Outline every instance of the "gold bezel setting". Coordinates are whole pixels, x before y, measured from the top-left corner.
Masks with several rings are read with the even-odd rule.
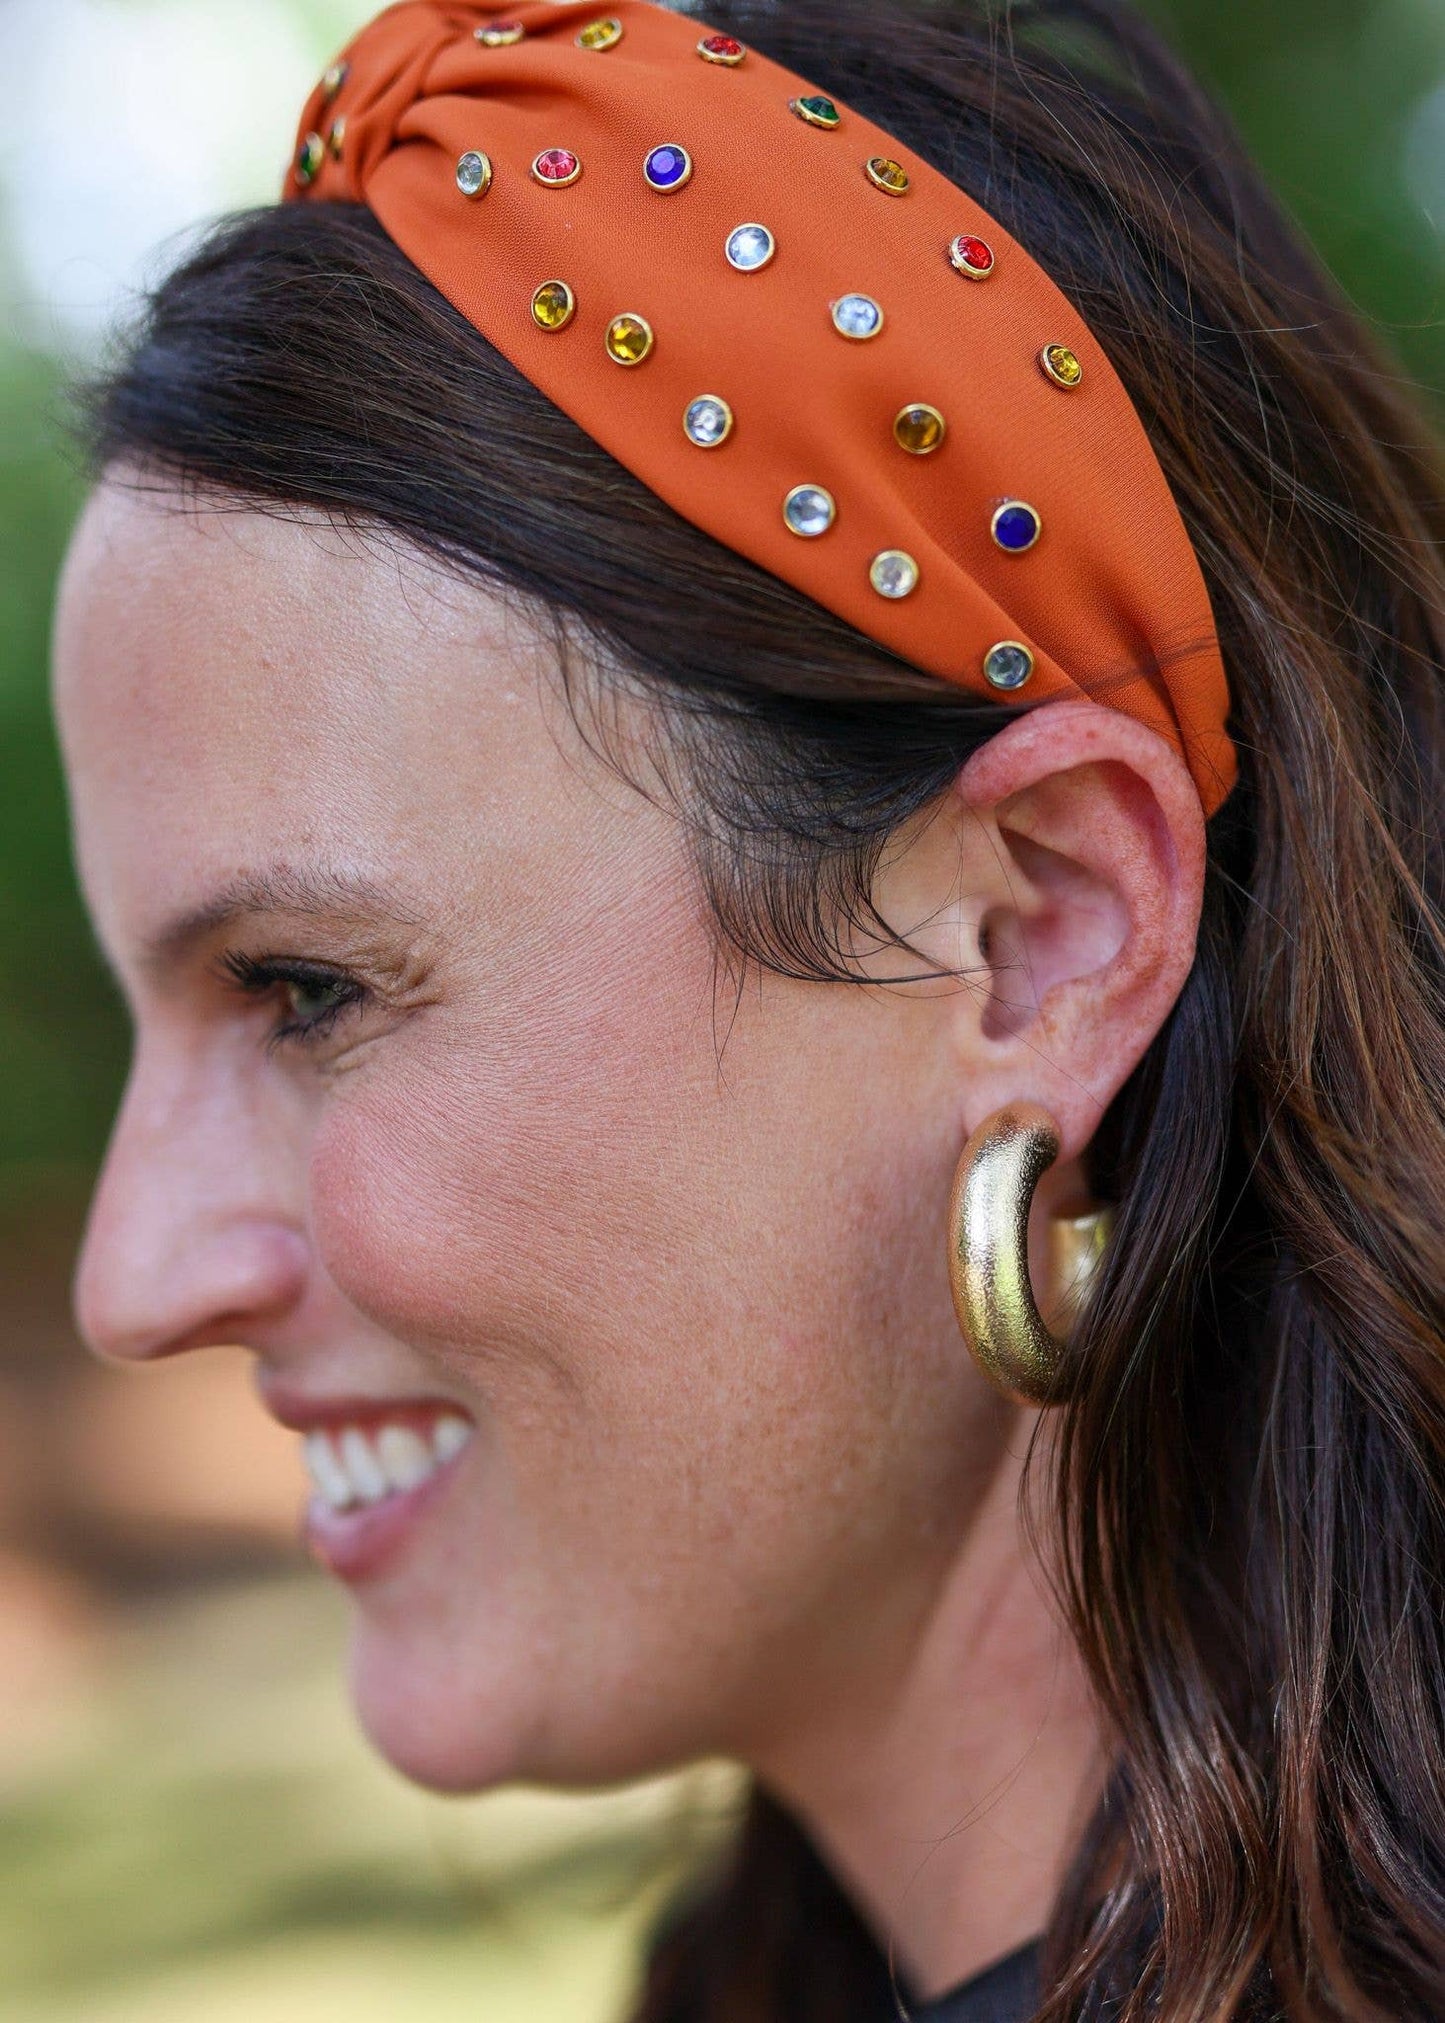
[[[947,256],[955,271],[974,281],[982,281],[991,277],[997,265],[997,258],[991,245],[976,234],[961,233],[952,240],[947,249]]]
[[[696,45],[696,52],[703,60],[715,65],[735,68],[743,62],[747,54],[746,46],[736,38],[722,34],[710,34],[701,38]]]
[[[843,336],[854,342],[870,341],[878,336],[884,327],[885,315],[881,306],[874,298],[860,292],[849,292],[830,303],[830,314],[835,329]]]
[[[683,421],[684,433],[693,445],[702,449],[714,449],[722,446],[733,432],[735,417],[732,407],[721,395],[703,394],[694,398],[685,411]],[[702,425],[705,416],[709,425],[716,427],[717,433],[711,433]]]
[[[947,435],[947,422],[941,411],[929,402],[909,402],[901,409],[895,418],[893,428],[895,440],[909,455],[922,456],[934,454],[942,445]],[[908,441],[908,425],[915,417],[922,425],[916,433],[929,436],[927,440]],[[930,423],[937,426],[932,429],[927,428]]]
[[[827,488],[814,483],[805,483],[792,488],[783,502],[783,520],[791,532],[800,538],[814,539],[826,534],[835,523],[837,516],[836,500]]]
[[[1003,639],[992,646],[984,657],[983,666],[984,677],[992,687],[1004,692],[1012,692],[1024,687],[1034,671],[1035,661],[1031,649],[1021,641]]]
[[[566,328],[576,314],[576,295],[566,280],[555,278],[539,284],[532,297],[531,310],[534,323],[539,330],[551,334]],[[555,301],[561,313],[555,316],[544,315],[543,309]]]
[[[650,188],[662,194],[670,194],[686,185],[692,179],[694,164],[690,152],[678,142],[660,144],[649,150],[643,165],[644,178]],[[670,162],[680,162],[680,168],[659,181],[654,174],[654,164],[660,156],[669,158]]]
[[[899,549],[888,549],[875,556],[870,566],[870,583],[877,594],[891,601],[900,601],[912,595],[918,586],[921,573],[916,559],[906,551]]]
[[[884,193],[896,197],[906,196],[911,187],[911,179],[903,165],[891,158],[876,155],[865,162],[864,173],[871,184]]]
[[[999,501],[991,518],[990,531],[995,544],[1006,554],[1015,555],[1026,553],[1036,545],[1042,533],[1042,520],[1038,510],[1026,501],[1014,497]],[[1014,539],[1014,531],[1027,525],[1031,529],[1027,539]]]
[[[314,183],[326,160],[326,144],[320,133],[312,131],[307,133],[300,142],[295,159],[295,173],[298,184],[304,188]]]
[[[789,110],[806,123],[821,130],[834,131],[842,125],[842,115],[835,103],[822,94],[807,94],[789,98]]]
[[[572,149],[560,145],[540,150],[533,159],[530,170],[533,179],[545,188],[552,189],[567,187],[576,182],[582,173],[583,166],[580,156]],[[572,164],[569,171],[553,175],[543,172],[542,164],[546,162],[561,163],[564,159]]]
[[[615,47],[623,39],[624,29],[622,22],[615,17],[603,17],[585,25],[575,38],[578,47],[596,53],[602,53]]]
[[[481,150],[468,150],[459,157],[455,172],[455,180],[461,194],[471,200],[479,199],[487,193],[493,180],[493,166],[489,157]]]
[[[1038,363],[1045,376],[1054,384],[1067,391],[1075,390],[1082,382],[1084,372],[1082,363],[1072,348],[1062,343],[1054,342],[1045,345],[1038,354]]]
[[[610,319],[604,338],[604,345],[608,356],[619,366],[629,369],[635,368],[651,355],[655,342],[655,334],[649,321],[637,312],[621,312]],[[632,353],[623,341],[625,337],[640,340],[640,348]]]

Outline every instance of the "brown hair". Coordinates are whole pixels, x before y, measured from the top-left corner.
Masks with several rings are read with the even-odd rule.
[[[997,18],[983,0],[714,0],[707,17],[854,104],[977,196],[1075,299],[1138,404],[1206,570],[1231,679],[1242,783],[1214,820],[1198,955],[1177,1007],[1097,1134],[1096,1180],[1121,1206],[1104,1278],[1077,1335],[1078,1393],[1063,1413],[1047,1551],[1117,1746],[1115,1770],[1048,1933],[1044,2019],[1421,2018],[1445,2015],[1445,1111],[1441,488],[1433,443],[1370,339],[1279,217],[1225,126],[1146,29],[1112,0],[1020,0]],[[742,959],[822,981],[851,979],[858,934],[886,934],[868,899],[881,850],[1006,715],[943,689],[677,518],[548,403],[447,306],[361,210],[318,203],[227,222],[163,286],[89,408],[95,457],[272,511],[320,507],[360,526],[379,523],[521,598],[553,624],[561,657],[590,640],[656,698],[669,771],[726,944]],[[649,2023],[840,2023],[877,2014],[877,1954],[794,1823],[761,1794],[730,1864],[659,1942],[639,2015]]]

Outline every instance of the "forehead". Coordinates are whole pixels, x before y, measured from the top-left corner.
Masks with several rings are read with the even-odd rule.
[[[173,494],[146,494],[113,480],[99,486],[76,531],[61,587],[54,649],[57,706],[86,884],[132,906],[139,892],[174,903],[205,878],[230,877],[259,861],[341,845],[363,873],[416,869],[482,826],[525,835],[529,810],[556,800],[566,776],[549,709],[548,656],[536,627],[518,607],[452,575],[401,542],[343,532],[315,518],[285,520],[233,505],[188,506]]]

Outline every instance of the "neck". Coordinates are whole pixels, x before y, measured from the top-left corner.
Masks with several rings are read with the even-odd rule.
[[[1101,1726],[1082,1668],[1024,1540],[1017,1500],[1031,1415],[1021,1414],[924,1624],[883,1687],[819,1708],[756,1769],[794,1814],[923,2000],[944,1992],[1038,1934],[1047,1922],[1073,1850],[1102,1787],[1105,1759]]]

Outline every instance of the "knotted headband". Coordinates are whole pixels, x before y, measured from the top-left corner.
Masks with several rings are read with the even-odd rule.
[[[1164,732],[1184,754],[1209,814],[1236,778],[1225,675],[1202,572],[1162,470],[1123,385],[1075,307],[979,204],[883,130],[755,50],[648,0],[621,0],[602,17],[591,0],[536,0],[509,8],[402,0],[361,31],[309,98],[284,195],[359,200],[455,308],[548,397],[677,512],[916,666],[980,695],[1031,702],[1082,693]]]

